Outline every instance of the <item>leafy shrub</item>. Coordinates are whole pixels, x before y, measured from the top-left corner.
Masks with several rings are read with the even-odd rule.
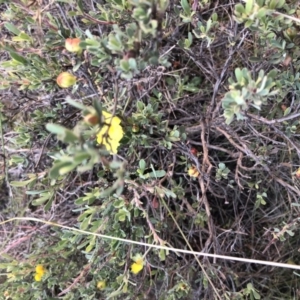
[[[39,1],[0,1],[2,25],[0,87],[2,91],[0,122],[2,143],[1,166],[4,171],[0,178],[1,195],[0,204],[2,224],[0,270],[0,298],[7,299],[275,299],[295,298],[299,275],[288,270],[233,261],[236,256],[241,258],[288,262],[290,267],[299,262],[297,231],[299,227],[299,151],[298,147],[299,111],[298,12],[294,1],[238,1],[216,6],[213,1],[188,1],[108,0],[104,3],[81,1],[52,1],[44,5]],[[231,256],[232,260],[203,258],[185,251]]]

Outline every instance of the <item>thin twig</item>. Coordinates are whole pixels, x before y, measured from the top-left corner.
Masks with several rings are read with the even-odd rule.
[[[286,121],[294,119],[300,117],[300,113],[296,113],[277,119],[269,120],[263,117],[254,115],[254,114],[247,113],[247,116],[251,117],[253,119],[261,122],[268,125],[272,125],[278,123],[286,122]]]

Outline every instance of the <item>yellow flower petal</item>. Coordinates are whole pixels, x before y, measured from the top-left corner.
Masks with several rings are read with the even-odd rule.
[[[124,134],[122,126],[120,125],[121,121],[118,117],[114,117],[109,113],[102,111],[102,116],[103,120],[102,120],[104,124],[101,129],[97,135],[97,142],[100,144],[104,145],[107,150],[112,154],[116,154],[120,143],[119,143],[122,138],[123,138]]]
[[[34,277],[35,281],[39,281],[37,282],[41,281],[42,277],[42,275],[38,273],[36,273]]]
[[[35,272],[36,270],[36,273],[41,275],[42,277],[46,271],[43,265],[39,264],[36,266]]]
[[[117,124],[113,125],[111,125],[108,132],[109,136],[113,139],[117,141],[120,141],[123,137],[124,133],[122,128],[121,125]]]
[[[111,135],[109,134],[109,130],[107,125],[104,125],[101,129],[99,133],[97,135],[97,142],[100,144],[104,145],[107,151],[108,151],[112,154],[116,154],[117,153],[117,149],[119,145],[119,142],[116,140],[112,139]]]
[[[108,119],[112,117],[112,114],[109,113],[105,111],[102,111],[102,116],[105,120]]]
[[[137,263],[136,262],[132,264],[131,267],[131,272],[134,274],[138,274],[143,268],[143,264]]]
[[[114,116],[111,114],[105,111],[102,111],[102,115],[103,121],[104,123],[113,125],[117,125],[121,123],[121,119],[116,116]]]

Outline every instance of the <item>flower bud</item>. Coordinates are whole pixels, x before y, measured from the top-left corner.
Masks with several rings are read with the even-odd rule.
[[[132,128],[132,132],[134,133],[138,133],[140,130],[138,125],[134,124],[133,124]]]
[[[295,174],[298,179],[300,178],[300,168],[298,168]]]
[[[76,83],[76,77],[73,75],[67,72],[63,72],[57,77],[56,81],[58,85],[62,88],[66,88],[70,87]]]
[[[190,150],[190,153],[195,156],[199,155],[198,154],[198,152],[196,148],[192,147]]]
[[[99,119],[97,115],[95,114],[89,113],[91,114],[89,114],[85,116],[84,117],[84,121],[87,125],[94,126],[98,124],[99,123]]]
[[[195,178],[199,176],[200,174],[196,167],[195,166],[191,166],[188,170],[188,175]]]
[[[287,29],[283,32],[286,37],[291,41],[294,41],[292,40],[296,37],[297,33],[297,30],[293,27],[291,27]]]
[[[82,49],[79,45],[81,41],[80,38],[67,38],[65,41],[65,46],[66,50],[70,51],[69,52],[79,53],[83,50]]]
[[[102,280],[103,281],[98,281],[97,284],[97,288],[100,290],[102,290],[106,288],[106,282]]]

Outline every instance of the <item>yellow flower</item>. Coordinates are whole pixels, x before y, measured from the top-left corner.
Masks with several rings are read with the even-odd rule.
[[[131,272],[134,274],[138,274],[143,268],[144,262],[143,257],[139,254],[137,254],[133,260],[135,261],[131,266]]]
[[[200,173],[199,172],[195,166],[191,166],[188,170],[188,175],[192,177],[196,177],[194,178],[198,177]]]
[[[76,77],[73,75],[67,72],[63,72],[61,73],[60,73],[56,80],[57,84],[62,88],[68,88],[75,84],[76,82]]]
[[[41,281],[42,277],[42,275],[38,273],[37,272],[34,276],[35,281],[39,281],[37,282]]]
[[[36,273],[41,275],[42,277],[46,271],[43,265],[39,264],[36,266],[35,272],[36,270]]]
[[[118,117],[114,116],[113,117],[110,113],[103,111],[102,110],[103,125],[100,131],[97,135],[97,142],[105,146],[107,150],[108,151],[112,154],[116,154],[120,143],[120,140],[123,138],[124,134],[122,126],[120,125],[121,121]]]
[[[131,266],[131,271],[133,274],[137,274],[143,269],[143,265],[137,263],[133,263]]]
[[[97,284],[97,288],[100,290],[102,290],[106,288],[106,282],[102,280],[103,281],[98,281]]]
[[[46,270],[43,265],[39,264],[38,264],[35,269],[36,272],[34,276],[35,281],[41,281],[42,278],[46,271]]]

